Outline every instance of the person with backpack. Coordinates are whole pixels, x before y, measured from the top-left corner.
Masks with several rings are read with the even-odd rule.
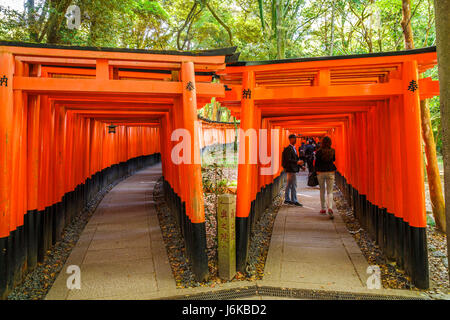
[[[336,167],[334,163],[335,159],[335,150],[331,146],[332,142],[330,137],[326,136],[322,139],[321,148],[315,153],[315,168],[320,188],[320,195],[321,207],[320,214],[326,214],[328,208],[328,214],[330,219],[334,219],[332,205],[333,207],[333,191],[335,179],[335,175]]]
[[[290,134],[289,139],[290,145],[286,147],[283,151],[282,156],[282,165],[287,175],[287,184],[285,192],[285,204],[294,205],[302,207],[303,205],[297,200],[296,187],[297,186],[296,175],[299,171],[301,166],[305,163],[299,159],[299,155],[295,146],[297,136],[294,134]]]

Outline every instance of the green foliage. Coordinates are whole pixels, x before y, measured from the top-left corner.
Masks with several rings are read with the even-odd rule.
[[[438,154],[442,155],[442,133],[441,122],[440,103],[439,96],[429,99],[430,118],[431,120],[432,128]],[[435,67],[431,69],[424,72],[423,77],[430,77],[434,80],[438,80],[438,69],[436,65]]]
[[[281,58],[318,56],[402,50],[404,46],[401,23],[402,17],[401,0],[232,0],[228,1],[206,0],[24,0],[27,9],[19,12],[0,6],[0,39],[5,40],[56,43],[60,44],[169,50],[181,47],[185,50],[209,49],[237,45],[242,60],[259,60]],[[411,0],[412,26],[416,48],[435,45],[434,9],[433,0]],[[71,4],[79,5],[82,13],[82,24],[79,30],[68,30],[64,13]],[[431,119],[438,150],[442,147],[440,128],[439,97],[430,100]],[[213,115],[213,111],[219,112],[220,120],[229,119],[229,111],[207,104],[201,112],[204,117],[216,119],[217,114]],[[436,77],[436,68],[427,74]]]
[[[431,216],[433,215],[427,214],[427,225],[431,227],[435,227],[435,221],[433,217]]]
[[[27,10],[18,12],[1,7],[0,39],[40,42],[54,42],[66,44],[157,49],[177,49],[176,35],[182,28],[192,8],[196,5],[189,30],[182,29],[180,36],[186,39],[185,49],[196,50],[230,46],[230,41],[226,27],[231,31],[233,44],[237,46],[243,60],[273,59],[279,56],[284,57],[319,56],[333,54],[344,54],[399,50],[403,49],[401,0],[317,0],[313,1],[297,0],[232,0],[225,2],[214,0],[65,0],[58,1],[44,0],[27,1]],[[431,46],[435,41],[433,0],[412,0],[412,23],[416,47]],[[70,4],[77,4],[82,10],[82,27],[78,30],[67,30],[64,14]]]

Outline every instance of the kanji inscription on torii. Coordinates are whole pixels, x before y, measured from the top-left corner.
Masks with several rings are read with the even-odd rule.
[[[418,85],[416,81],[415,80],[411,80],[410,84],[409,82],[408,90],[414,92],[418,89]]]
[[[251,90],[249,89],[244,89],[242,95],[244,99],[251,99]]]
[[[195,89],[193,84],[190,80],[187,84],[186,89],[189,91],[191,91]]]
[[[1,78],[0,79],[0,86],[3,86],[4,83],[6,88],[8,85],[8,79],[5,75]]]

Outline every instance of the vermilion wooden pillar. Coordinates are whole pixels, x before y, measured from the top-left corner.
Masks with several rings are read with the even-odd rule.
[[[25,177],[24,172],[26,168],[24,160],[25,156],[23,146],[26,146],[26,125],[25,121],[26,113],[26,107],[24,103],[23,94],[22,90],[14,90],[14,102],[12,135],[8,139],[8,143],[10,150],[10,158],[11,180],[9,184],[10,212],[10,229],[13,240],[14,256],[13,285],[20,283],[22,279],[22,273],[26,264],[26,247],[25,238],[24,217],[23,198],[25,197],[24,186]],[[24,70],[22,63],[18,62],[16,65],[15,75],[19,76],[23,74]]]
[[[199,133],[195,124],[197,120],[197,101],[195,75],[193,62],[182,62],[181,76],[183,89],[183,127],[191,134],[191,163],[185,165],[186,170],[180,173],[186,177],[185,181],[189,181],[189,188],[183,187],[187,191],[186,206],[186,214],[190,217],[192,225],[193,270],[197,280],[202,281],[208,277],[208,264],[206,252],[206,233],[204,207],[204,201],[200,158],[199,137]]]
[[[374,239],[376,222],[374,221],[375,201],[374,191],[375,189],[374,166],[375,156],[374,151],[373,144],[376,143],[375,137],[374,124],[374,107],[372,107],[367,114],[367,128],[368,134],[367,138],[368,150],[367,154],[368,158],[367,167],[368,165],[367,194],[367,220],[368,232],[370,236]]]
[[[5,52],[0,52],[0,78],[4,76],[7,80],[7,86],[4,82],[0,89],[0,101],[1,105],[0,110],[0,298],[3,298],[11,284],[12,276],[11,268],[12,266],[9,262],[12,257],[12,243],[10,235],[10,213],[9,184],[11,171],[10,164],[10,154],[8,141],[10,141],[12,132],[13,110],[14,110],[13,99],[13,82],[14,62],[12,54]]]
[[[246,141],[245,135],[239,137],[239,160],[244,159],[243,163],[238,163],[238,183],[236,205],[236,258],[237,270],[241,272],[245,272],[249,242],[251,218],[250,217],[252,197],[254,179],[253,175],[257,164],[251,164],[249,160],[256,155],[251,155],[251,152],[254,152],[257,141],[253,141],[251,133],[250,138]],[[254,72],[250,71],[245,71],[243,75],[242,87],[243,89],[241,101],[241,120],[240,125],[241,133],[255,129],[256,112],[254,104],[254,87],[255,81],[254,76]]]
[[[170,173],[167,162],[170,160],[170,155],[168,152],[166,147],[169,145],[170,138],[168,137],[167,136],[168,117],[164,116],[161,120],[160,131],[159,140],[158,142],[160,146],[161,150],[161,159],[162,173],[165,180],[170,182],[171,178],[169,177]]]
[[[251,198],[252,200],[256,199],[257,193],[260,192],[260,184],[261,178],[259,169],[260,169],[259,149],[260,147],[259,145],[260,139],[261,117],[261,113],[260,109],[255,107],[255,114],[254,129],[256,132],[256,141],[255,148],[250,152],[255,152],[256,154],[256,163],[257,164],[252,167],[253,173],[252,175],[253,179],[253,183],[251,183],[252,189]]]
[[[178,154],[172,154],[175,145],[181,143],[186,144],[185,139],[190,139],[191,145],[193,137],[188,128],[184,128],[184,113],[183,104],[184,102],[182,98],[176,97],[174,100],[173,108],[171,112],[171,123],[169,126],[169,139],[175,130],[188,130],[189,137],[184,137],[177,141],[171,141],[171,148],[169,149],[168,158],[170,162],[173,166],[173,187],[177,194],[181,197],[182,201],[185,201],[189,197],[187,188],[182,187],[188,183],[188,177],[183,173],[187,168],[187,163],[182,162],[179,164],[173,161],[176,159],[171,157],[178,157]],[[183,157],[185,157],[187,152],[192,155],[192,149],[187,150],[183,150]],[[190,218],[191,210],[187,210],[186,213]],[[188,162],[192,160],[191,158]]]
[[[11,155],[7,158],[10,162],[9,167],[11,171],[8,191],[10,202],[9,206],[10,212],[10,230],[16,230],[18,226],[18,218],[19,214],[18,209],[18,197],[19,189],[18,191],[19,183],[18,177],[19,171],[19,162],[20,156],[19,152],[20,126],[20,114],[22,111],[22,98],[20,90],[14,90],[13,124],[11,134],[8,138],[8,153]],[[15,236],[18,232],[13,231]]]
[[[58,119],[57,133],[57,154],[55,155],[56,161],[56,178],[57,197],[60,207],[58,213],[59,214],[57,230],[61,232],[66,224],[65,215],[65,209],[63,202],[63,197],[66,191],[64,183],[65,177],[64,165],[65,157],[65,111],[60,107],[56,109],[57,113],[56,115]],[[57,236],[58,240],[60,237],[60,232]],[[92,123],[90,127],[93,127]],[[89,165],[91,165],[91,159]],[[89,176],[90,177],[92,173],[90,173]]]
[[[342,125],[341,137],[342,145],[342,162],[343,166],[342,174],[345,176],[347,176],[348,168],[348,160],[347,156],[348,152],[348,143],[347,139],[348,131],[348,120],[343,127]]]
[[[284,143],[283,145],[284,140],[283,136],[284,134],[284,130],[279,126],[273,126],[274,129],[278,131],[278,150],[276,155],[278,158],[277,160],[279,165],[278,168],[278,170],[274,172],[272,176],[272,180],[273,180],[280,175],[283,169],[281,165],[282,149],[283,151]]]
[[[361,160],[362,164],[361,171],[363,176],[360,194],[362,194],[362,206],[363,206],[362,210],[366,211],[366,206],[365,206],[367,198],[368,180],[368,155],[367,151],[369,147],[368,145],[367,118],[367,113],[363,112],[361,116],[361,125],[363,130],[361,134],[361,143],[362,147],[361,154]]]
[[[406,134],[406,157],[408,160],[406,164],[406,171],[408,178],[408,185],[406,189],[408,196],[407,209],[409,213],[410,241],[413,250],[411,250],[412,274],[413,280],[416,286],[420,288],[429,288],[429,275],[427,251],[426,238],[426,220],[423,159],[421,144],[420,96],[419,95],[420,89],[413,85],[419,83],[418,68],[417,61],[408,61],[403,63],[403,74],[402,76],[404,85],[403,104],[403,111]]]
[[[355,205],[355,210],[357,217],[361,222],[364,216],[363,207],[361,201],[364,181],[366,172],[363,169],[364,164],[363,161],[363,156],[365,149],[364,141],[363,136],[364,129],[362,125],[362,113],[355,113],[355,122],[358,134],[356,134],[355,141],[358,146],[358,150],[356,153],[356,161],[358,164],[356,171],[357,183],[357,188],[355,191],[355,197],[354,201]]]
[[[166,121],[166,125],[164,134],[167,140],[165,141],[166,145],[164,150],[162,152],[166,151],[165,157],[165,161],[168,172],[167,176],[167,180],[171,185],[172,188],[176,191],[178,191],[178,183],[175,182],[179,180],[174,176],[177,174],[177,170],[171,158],[171,151],[173,146],[173,142],[169,141],[171,140],[171,135],[173,128],[173,123],[172,125],[173,117],[168,115],[172,113],[168,113]]]
[[[403,188],[402,183],[403,179],[402,160],[403,155],[400,147],[402,142],[401,137],[400,115],[401,111],[399,103],[399,97],[393,97],[389,98],[389,121],[390,125],[391,143],[392,169],[392,174],[394,194],[394,211],[395,229],[394,254],[396,261],[400,268],[404,268],[403,249],[404,238],[403,207]]]
[[[33,270],[37,264],[37,246],[38,236],[36,228],[36,223],[38,208],[38,202],[39,184],[38,180],[39,176],[39,161],[40,139],[40,104],[37,96],[29,96],[28,103],[28,115],[27,119],[28,135],[27,162],[27,210],[28,222],[30,226],[34,226],[28,235],[28,256],[27,261],[29,270]]]
[[[384,209],[383,196],[384,179],[383,170],[383,149],[380,140],[383,134],[382,109],[382,102],[377,102],[375,110],[374,119],[375,141],[373,145],[375,158],[374,161],[374,194],[375,200],[376,237],[377,242],[384,251],[384,235],[383,237],[384,218],[383,207]]]
[[[356,148],[350,148],[350,154],[352,163],[351,170],[351,175],[352,179],[351,183],[352,187],[352,200],[355,211],[359,214],[357,203],[358,192],[359,188],[359,182],[360,178],[358,174],[360,165],[359,160],[358,153]],[[359,145],[359,138],[358,134],[359,130],[359,125],[358,120],[356,114],[352,114],[350,118],[351,120],[351,137],[352,145]]]
[[[394,211],[395,213],[395,184],[393,171],[394,171],[392,151],[392,146],[393,142],[392,139],[385,139],[385,144],[386,152],[383,153],[385,166],[384,164],[385,185],[384,187],[386,204],[385,229],[385,252],[388,259],[395,260],[395,243],[396,239],[395,235],[396,229]],[[392,137],[392,129],[390,121],[389,104],[389,99],[387,99],[383,102],[382,119],[384,126],[385,133],[388,137]]]

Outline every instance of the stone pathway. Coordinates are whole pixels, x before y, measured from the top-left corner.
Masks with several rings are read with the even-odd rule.
[[[156,165],[140,171],[117,185],[105,196],[87,225],[66,263],[47,296],[46,300],[100,299],[117,300],[160,299],[192,295],[223,290],[240,290],[254,285],[278,288],[306,289],[408,296],[417,296],[418,292],[409,292],[405,290],[368,290],[365,285],[367,277],[366,271],[368,264],[337,213],[332,221],[326,216],[319,216],[319,189],[306,187],[306,174],[299,174],[298,185],[299,200],[304,204],[303,208],[288,206],[281,208],[276,219],[267,260],[264,279],[255,282],[243,281],[224,283],[213,288],[203,287],[177,289],[169,263],[152,197],[154,185],[161,175],[161,165]],[[81,289],[67,290],[67,280],[70,275],[65,272],[70,265],[79,266],[81,271]],[[285,297],[254,296],[249,299],[290,299]]]
[[[159,164],[140,171],[117,185],[105,196],[87,225],[75,247],[49,293],[45,299],[144,299],[153,297],[175,289],[175,282],[169,264],[156,213],[153,204],[152,190],[154,185],[161,175],[161,168]],[[68,290],[66,284],[69,275],[65,272],[70,265],[79,266],[81,271],[81,289]]]
[[[298,173],[297,197],[304,207],[284,206],[279,211],[275,222],[265,269],[264,283],[269,284],[277,283],[283,286],[291,287],[296,284],[303,287],[322,289],[350,291],[359,291],[366,289],[366,281],[369,276],[366,272],[368,264],[357,244],[347,230],[345,224],[335,208],[335,220],[330,220],[328,216],[319,215],[320,208],[319,187],[311,188],[306,185],[307,173]]]

